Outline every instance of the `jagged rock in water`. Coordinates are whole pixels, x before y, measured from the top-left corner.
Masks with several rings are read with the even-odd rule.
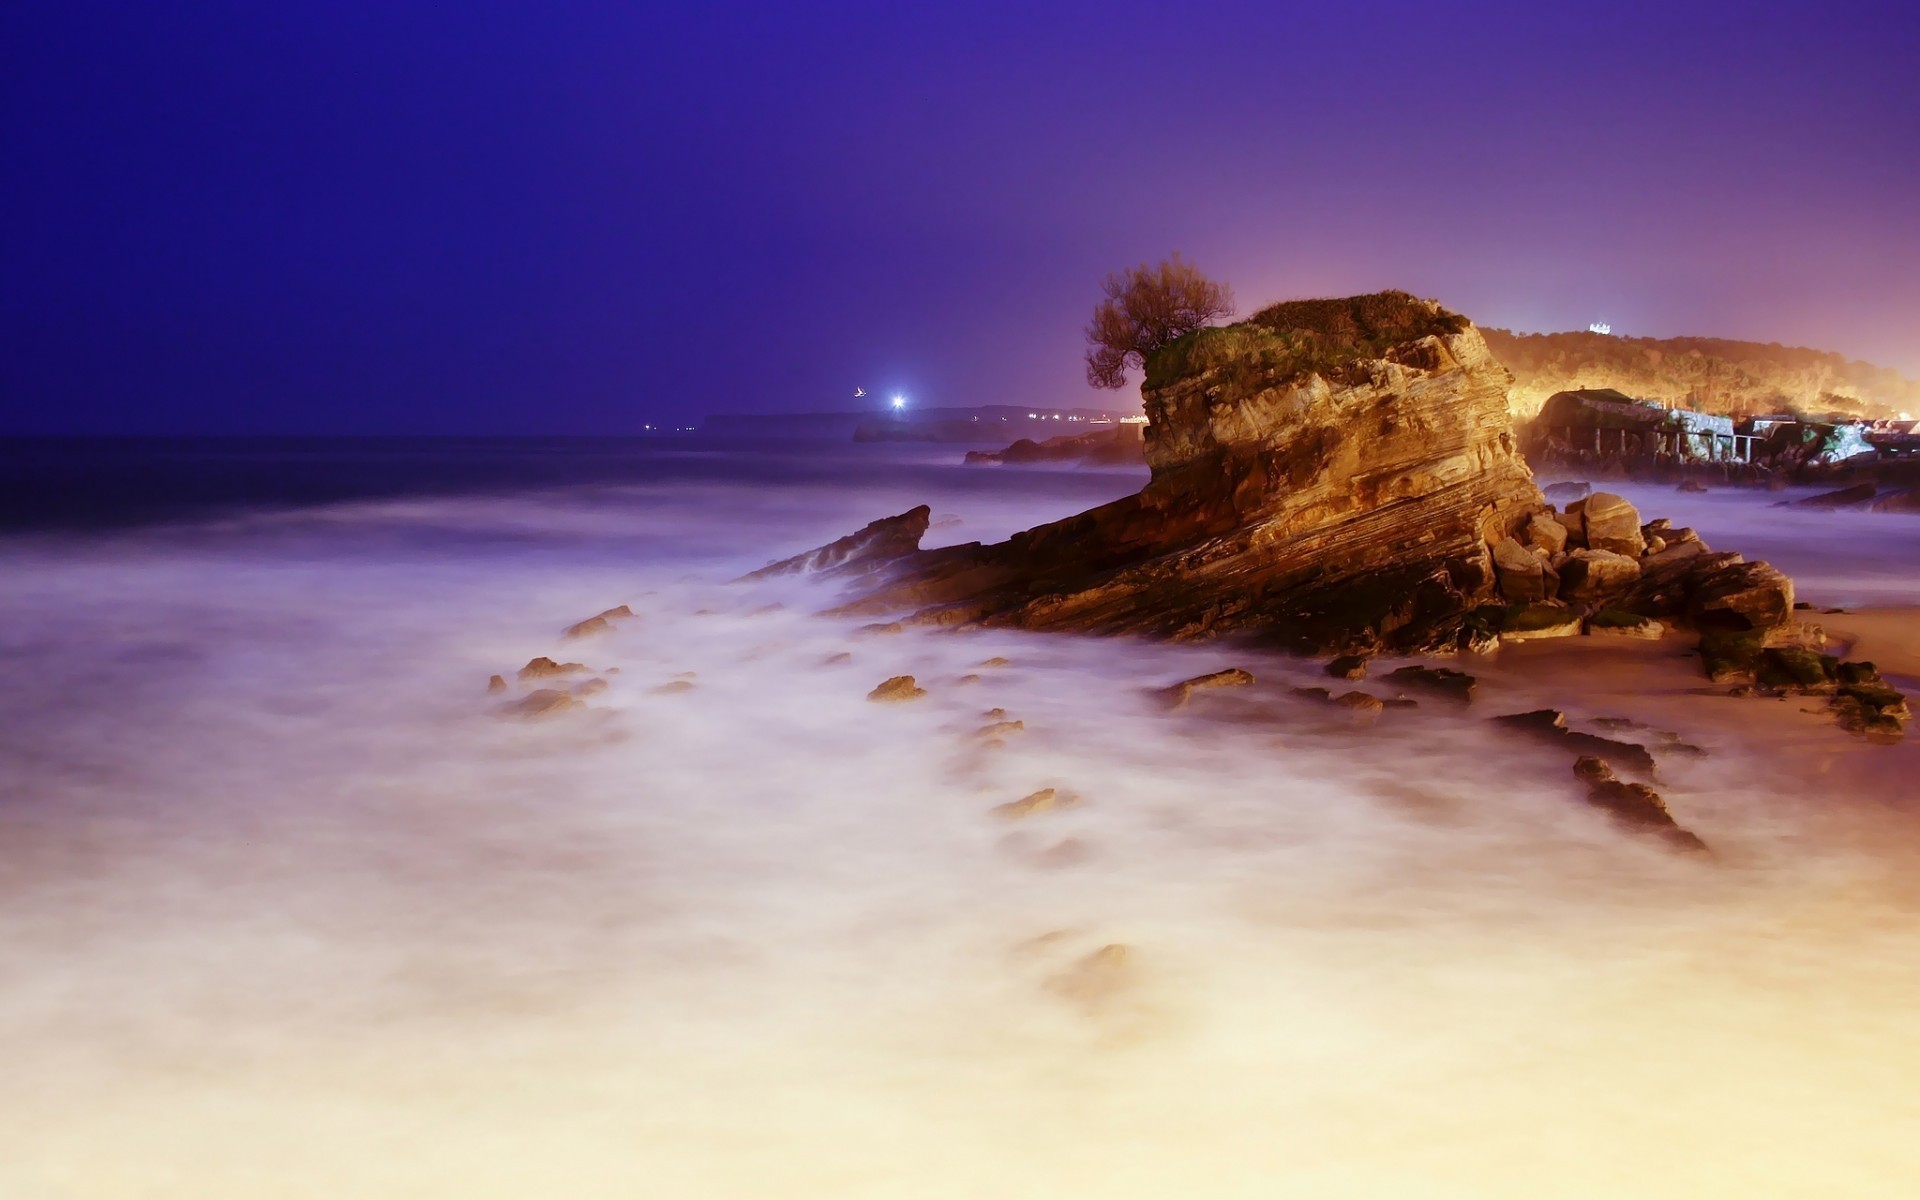
[[[1474,676],[1454,669],[1417,666],[1403,666],[1385,676],[1387,682],[1401,686],[1429,692],[1463,704],[1470,703],[1477,681]]]
[[[871,571],[918,552],[919,541],[929,527],[931,514],[929,506],[921,505],[899,515],[875,520],[859,531],[803,554],[768,565],[745,576],[749,580],[804,573],[853,575]]]
[[[584,703],[565,691],[554,689],[540,689],[503,707],[503,715],[526,720],[542,719],[575,709],[586,707]]]
[[[1074,797],[1061,795],[1055,788],[1042,788],[1020,799],[995,806],[991,811],[993,815],[1005,820],[1017,820],[1048,811],[1056,807],[1069,807],[1077,801]]]
[[[1495,723],[1501,727],[1577,754],[1606,758],[1624,763],[1627,770],[1651,779],[1655,770],[1655,761],[1651,752],[1639,744],[1576,731],[1568,728],[1565,714],[1559,710],[1542,709],[1495,718]]]
[[[915,700],[923,697],[928,693],[923,689],[918,687],[914,675],[902,675],[889,678],[878,685],[868,693],[867,699],[876,702],[901,702]]]
[[[496,674],[489,677],[487,688],[488,693],[502,693],[507,690],[508,686],[503,676]]]
[[[1377,697],[1361,691],[1354,690],[1332,698],[1331,702],[1335,705],[1353,710],[1357,715],[1370,716],[1376,715],[1384,709],[1385,703]]]
[[[1329,661],[1325,669],[1327,674],[1335,678],[1352,681],[1364,678],[1367,673],[1369,660],[1365,656],[1355,655],[1341,655]]]
[[[1618,780],[1607,760],[1597,756],[1583,755],[1574,763],[1574,774],[1589,786],[1588,803],[1606,812],[1622,824],[1655,832],[1677,848],[1692,851],[1704,851],[1706,847],[1703,841],[1677,824],[1660,794],[1647,785]]]
[[[1560,482],[1547,485],[1544,491],[1545,498],[1554,504],[1563,506],[1583,500],[1592,492],[1591,484],[1584,482]]]
[[[695,690],[695,684],[687,680],[682,679],[667,682],[649,689],[649,695],[666,695],[683,694]]]
[[[1248,686],[1254,682],[1254,675],[1240,668],[1229,668],[1224,670],[1191,678],[1162,689],[1160,694],[1171,708],[1180,708],[1186,705],[1195,691],[1211,688]]]
[[[629,605],[622,604],[567,627],[562,634],[563,639],[574,640],[613,631],[615,621],[635,616]]]
[[[530,660],[528,664],[519,670],[518,677],[523,682],[532,679],[563,676],[578,673],[587,673],[588,669],[585,665],[577,662],[559,663],[550,658],[542,656]]]

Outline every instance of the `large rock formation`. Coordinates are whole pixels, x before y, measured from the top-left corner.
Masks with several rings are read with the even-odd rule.
[[[1431,653],[1601,628],[1658,637],[1667,624],[1688,624],[1748,650],[1803,643],[1816,634],[1794,622],[1792,583],[1768,565],[1712,552],[1689,530],[1648,523],[1620,496],[1593,492],[1556,511],[1542,496],[1514,445],[1507,404],[1509,377],[1470,322],[1432,302],[1389,292],[1346,299],[1281,303],[1237,325],[1198,330],[1149,357],[1143,389],[1150,482],[1137,494],[996,543],[917,550],[927,511],[924,506],[757,573],[826,572],[859,577],[860,593],[842,613],[907,614],[913,622],[1195,638],[1240,634],[1302,651]]]
[[[891,580],[851,606],[861,612],[915,611],[919,620],[1196,638],[1227,633],[1258,634],[1304,648],[1382,645],[1406,650],[1453,648],[1469,612],[1493,595],[1488,547],[1545,505],[1513,443],[1506,410],[1507,377],[1467,319],[1401,292],[1277,305],[1238,325],[1200,330],[1152,356],[1143,390],[1150,481],[1141,493],[987,547],[976,544],[902,555],[892,563]]]

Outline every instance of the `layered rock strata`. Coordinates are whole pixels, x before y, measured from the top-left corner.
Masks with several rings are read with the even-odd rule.
[[[1550,506],[1515,448],[1506,399],[1510,379],[1467,318],[1404,293],[1278,304],[1237,325],[1198,330],[1149,357],[1143,389],[1150,480],[1139,493],[996,543],[919,550],[925,507],[874,523],[847,538],[754,574],[823,573],[857,579],[857,595],[840,613],[906,617],[913,624],[997,626],[1194,639],[1233,635],[1317,653],[1445,653],[1527,638],[1600,632],[1658,638],[1670,624],[1772,645],[1805,643],[1813,634],[1794,621],[1792,583],[1768,565],[1712,552],[1690,531],[1642,519],[1624,498],[1599,492]]]

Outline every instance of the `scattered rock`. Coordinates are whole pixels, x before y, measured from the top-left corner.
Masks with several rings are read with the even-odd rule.
[[[1254,682],[1254,675],[1242,669],[1231,668],[1191,678],[1162,689],[1159,694],[1174,708],[1184,707],[1196,691],[1211,688],[1248,686]]]
[[[1704,493],[1710,490],[1707,485],[1696,479],[1686,479],[1679,484],[1676,490],[1683,493]]]
[[[994,722],[977,730],[973,736],[978,739],[984,739],[1001,737],[1005,735],[1024,731],[1025,726],[1023,720],[1006,720],[1002,719]]]
[[[956,685],[973,685],[982,682],[982,676],[974,673],[969,673],[958,677],[955,681]]]
[[[868,694],[867,699],[876,702],[902,702],[916,700],[925,696],[927,692],[918,686],[913,675],[902,675],[887,679],[878,685]]]
[[[562,634],[563,639],[574,640],[610,632],[614,629],[613,621],[634,616],[630,606],[623,604],[567,627]]]
[[[898,560],[919,553],[919,541],[929,527],[931,514],[929,506],[921,505],[901,514],[873,521],[859,531],[811,551],[771,564],[744,577],[749,580],[803,573],[838,575],[858,575],[870,573]]]
[[[1656,832],[1676,848],[1691,851],[1705,851],[1705,843],[1695,835],[1677,825],[1662,798],[1655,790],[1643,784],[1622,781],[1616,778],[1610,764],[1602,757],[1588,755],[1579,757],[1574,765],[1574,775],[1589,785],[1588,802],[1627,826]]]
[[[1001,668],[1011,666],[1013,661],[1005,657],[995,656],[976,664],[979,668]]]
[[[1358,655],[1342,655],[1331,660],[1326,667],[1326,673],[1332,677],[1352,681],[1366,677],[1368,666],[1368,658]]]
[[[649,689],[649,695],[670,695],[687,693],[695,689],[695,684],[686,680],[673,680]]]
[[[1651,779],[1655,771],[1655,758],[1646,747],[1633,743],[1575,731],[1568,728],[1565,713],[1552,709],[1542,709],[1495,718],[1495,724],[1577,754],[1604,757],[1624,764],[1625,769]]]
[[[606,691],[610,686],[604,678],[595,677],[577,685],[571,689],[572,694],[579,697],[584,697],[598,694]]]
[[[1543,495],[1547,501],[1558,506],[1562,506],[1583,500],[1592,493],[1591,483],[1569,481],[1549,484],[1543,489]]]
[[[1361,715],[1376,715],[1384,709],[1385,705],[1383,701],[1376,697],[1361,691],[1354,690],[1333,698],[1332,703],[1352,710]]]
[[[1419,666],[1403,666],[1386,675],[1387,682],[1398,686],[1429,692],[1462,704],[1470,703],[1477,681],[1474,676],[1454,669]]]
[[[829,655],[822,661],[821,666],[832,666],[848,664],[852,661],[852,653],[843,651]]]
[[[1062,795],[1055,789],[1050,787],[1040,789],[1020,799],[995,806],[990,812],[1001,819],[1013,820],[1022,819],[1060,807],[1067,807],[1076,802],[1074,798]]]
[[[487,689],[489,694],[506,692],[508,686],[503,676],[496,674],[489,678]]]
[[[856,631],[856,635],[865,637],[897,635],[903,632],[903,625],[899,622],[880,622],[863,625]]]
[[[543,678],[556,677],[579,673],[587,673],[588,669],[585,665],[577,662],[559,663],[550,658],[542,656],[530,660],[528,664],[519,670],[518,677],[521,681]]]
[[[518,719],[529,720],[542,719],[575,709],[586,707],[581,701],[564,691],[552,689],[539,689],[519,700],[506,704],[503,714]]]

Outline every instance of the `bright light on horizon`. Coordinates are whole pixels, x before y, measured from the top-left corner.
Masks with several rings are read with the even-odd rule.
[[[906,401],[904,397],[896,394],[891,401],[891,406],[896,412],[904,409],[906,405]]]

